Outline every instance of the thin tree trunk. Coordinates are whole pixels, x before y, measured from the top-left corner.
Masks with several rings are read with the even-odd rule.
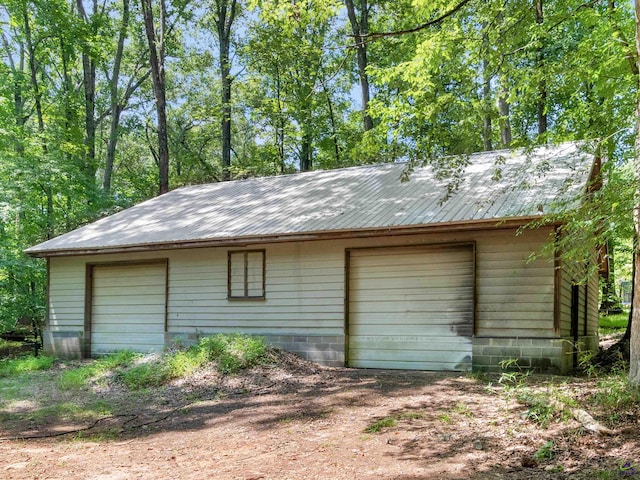
[[[232,84],[230,57],[230,50],[231,30],[237,11],[237,5],[236,0],[231,0],[230,5],[228,0],[216,0],[216,23],[218,38],[220,46],[220,57],[219,64],[220,68],[222,113],[221,124],[222,158],[222,179],[225,181],[230,179],[231,153],[231,82]]]
[[[498,104],[499,112],[501,119],[501,143],[503,148],[509,148],[512,140],[512,136],[510,122],[510,106],[507,100],[507,93],[503,90],[500,95],[498,99]]]
[[[369,78],[367,72],[368,61],[367,56],[367,46],[364,37],[369,33],[368,16],[368,7],[367,0],[360,0],[360,20],[356,16],[354,0],[345,0],[345,4],[355,40],[359,80],[360,80],[362,109],[364,130],[365,132],[373,129],[373,120],[369,114],[370,92]]]
[[[639,250],[640,246],[640,205],[636,205],[634,213],[635,232],[634,259],[634,267],[636,273],[633,280],[633,298],[632,305],[630,351],[630,380],[636,384],[640,384],[640,317],[640,283],[640,254]],[[640,185],[640,96],[636,96],[636,115],[634,157],[634,170],[636,182],[636,186]],[[640,0],[634,0],[635,12],[635,28],[636,64],[640,66]]]
[[[85,103],[85,142],[87,159],[83,167],[84,173],[92,186],[95,181],[95,177],[97,169],[96,158],[96,130],[95,107],[96,73],[96,67],[95,63],[91,58],[86,47],[82,50],[83,80]],[[83,22],[88,23],[88,19],[84,7],[82,0],[76,0],[78,15]],[[94,0],[94,15],[97,14],[97,1]]]
[[[115,160],[116,148],[119,132],[120,117],[122,110],[118,95],[118,86],[121,66],[124,49],[124,45],[127,35],[129,20],[129,0],[122,0],[122,18],[118,36],[118,42],[110,84],[110,103],[111,117],[109,135],[106,154],[104,174],[103,175],[103,191],[109,193],[111,188],[111,179]]]
[[[24,153],[23,134],[24,127],[26,120],[24,113],[24,101],[22,77],[22,73],[24,69],[24,46],[21,41],[19,48],[20,55],[19,60],[19,66],[16,66],[11,51],[11,47],[7,39],[4,34],[0,32],[0,36],[5,49],[12,75],[13,81],[13,88],[14,110],[15,124],[17,128],[17,134],[14,140],[14,149],[19,157]]]
[[[285,117],[283,113],[283,108],[281,96],[281,86],[280,71],[278,66],[276,63],[276,94],[278,102],[278,116],[276,129],[276,144],[278,149],[280,174],[284,174],[286,165],[285,164]]]
[[[483,147],[484,151],[490,151],[493,149],[492,140],[492,109],[493,105],[491,99],[491,83],[492,79],[489,70],[489,63],[487,59],[483,57],[482,64],[482,70],[483,86],[482,90],[483,112]],[[488,38],[486,34],[483,37],[483,50],[488,53]]]
[[[35,48],[32,37],[29,16],[28,12],[25,4],[23,12],[23,17],[25,32],[25,38],[27,46],[28,60],[32,90],[33,90],[38,129],[45,166],[47,163],[48,148],[45,136],[44,119],[42,105],[42,94],[40,90],[37,73],[38,71],[35,55]],[[51,239],[54,235],[54,212],[53,193],[50,182],[48,169],[46,166],[47,172],[47,177],[42,188],[46,198],[45,231],[46,239]]]
[[[547,95],[547,88],[546,81],[544,77],[544,64],[545,60],[544,55],[544,47],[542,46],[537,50],[536,61],[536,69],[541,77],[538,86],[538,97],[536,103],[538,130],[538,135],[543,135],[547,130],[547,115],[546,111]],[[541,25],[544,21],[543,0],[534,0],[534,6],[536,18],[536,24]]]
[[[332,131],[331,136],[333,141],[334,147],[335,161],[337,166],[341,165],[340,164],[340,148],[338,139],[338,135],[335,118],[332,101],[331,98],[330,93],[323,83],[323,88],[327,102],[330,117],[331,129]]]
[[[312,168],[312,154],[311,149],[312,137],[309,129],[305,126],[304,128],[301,147],[300,164],[300,172],[310,171]]]
[[[169,191],[169,162],[168,139],[166,109],[166,96],[164,62],[164,42],[166,9],[165,0],[160,0],[160,10],[159,33],[156,34],[155,24],[153,14],[151,0],[140,0],[143,13],[146,33],[149,46],[151,73],[156,103],[158,148],[159,190],[160,195]]]

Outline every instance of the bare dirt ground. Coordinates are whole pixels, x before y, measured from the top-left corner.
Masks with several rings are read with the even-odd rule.
[[[546,430],[524,416],[527,408],[505,393],[497,378],[445,373],[358,370],[319,367],[285,354],[279,366],[262,366],[240,375],[222,378],[216,372],[205,372],[157,391],[134,395],[123,389],[97,390],[94,394],[116,405],[116,412],[85,423],[51,419],[29,420],[29,404],[13,406],[24,409],[22,420],[2,422],[0,428],[0,479],[244,479],[532,479],[640,478],[640,456],[638,417],[635,413],[613,425],[613,436],[600,437],[585,432],[575,420],[554,421]],[[579,400],[588,397],[596,380],[556,377],[556,389]],[[367,428],[382,420],[395,420],[397,424],[381,428],[378,432],[367,432]],[[536,377],[528,382],[545,386],[550,377]],[[72,393],[60,392],[60,401],[73,399]],[[547,458],[536,458],[536,453],[546,446]],[[73,431],[56,437],[27,438]],[[595,416],[606,421],[606,412],[592,412]],[[632,469],[621,471],[626,462]],[[605,477],[603,471],[615,472]]]

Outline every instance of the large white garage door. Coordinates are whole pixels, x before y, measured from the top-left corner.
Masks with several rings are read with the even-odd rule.
[[[467,371],[471,369],[474,304],[474,262],[472,245],[365,249],[350,250],[348,304],[348,365],[353,367]]]
[[[97,265],[93,267],[91,313],[91,355],[99,355],[125,349],[145,353],[162,349],[164,345],[166,290],[166,263],[150,264],[145,263],[128,265]]]

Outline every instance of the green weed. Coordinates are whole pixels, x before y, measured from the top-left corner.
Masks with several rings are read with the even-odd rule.
[[[377,433],[383,429],[392,427],[397,425],[397,420],[392,417],[386,417],[380,420],[379,420],[367,427],[364,431],[366,433]]]
[[[610,417],[615,419],[619,411],[634,407],[640,403],[640,387],[630,382],[627,372],[614,372],[599,379],[592,400],[595,404],[603,407],[610,412]]]
[[[416,419],[423,418],[424,414],[417,412],[405,412],[385,417],[377,421],[365,428],[364,433],[377,433],[383,429],[392,427],[397,425],[398,421],[405,420],[412,420]]]
[[[554,447],[554,443],[551,439],[542,445],[534,454],[534,458],[538,460],[549,460],[553,459],[554,455],[553,449]]]
[[[133,390],[159,386],[171,379],[169,372],[165,364],[159,361],[154,361],[143,363],[134,366],[123,372],[119,378],[127,387]]]
[[[87,387],[89,381],[97,377],[106,375],[114,370],[126,367],[131,364],[139,355],[131,351],[122,351],[98,359],[86,365],[63,372],[60,376],[57,383],[59,388],[64,389],[77,390]]]
[[[249,368],[260,363],[265,359],[268,348],[264,339],[260,337],[255,337],[242,334],[217,334],[217,335],[203,338],[197,346],[204,351],[207,358],[211,361],[216,362],[219,371],[226,374],[233,374],[245,368]]]
[[[440,421],[444,423],[449,424],[453,421],[452,420],[449,414],[445,413],[441,413],[438,418],[439,418]]]
[[[25,356],[14,359],[8,359],[0,360],[0,378],[14,376],[36,371],[46,370],[50,369],[54,361],[54,357],[42,356],[35,357],[33,356]]]
[[[459,415],[467,417],[473,417],[473,414],[468,405],[462,402],[457,402],[455,406],[453,408],[453,412]]]

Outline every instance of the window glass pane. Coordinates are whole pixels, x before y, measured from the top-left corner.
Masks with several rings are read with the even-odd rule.
[[[245,292],[244,261],[245,255],[242,251],[238,253],[232,253],[230,257],[230,295],[233,297],[241,297],[245,296]]]
[[[248,254],[247,282],[248,288],[248,296],[253,297],[261,297],[264,295],[263,290],[263,252],[253,252]]]

